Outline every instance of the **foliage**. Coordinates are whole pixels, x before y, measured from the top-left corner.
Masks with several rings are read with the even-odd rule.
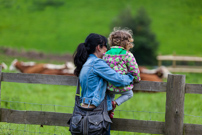
[[[1,7],[6,8],[11,8],[13,6],[14,2],[14,0],[1,0],[0,3],[0,7],[3,8]]]
[[[137,15],[133,17],[131,11],[132,10],[128,8],[124,10],[123,10],[117,18],[117,19],[113,21],[112,25],[112,29],[114,27],[122,27],[122,28],[126,27],[132,30],[134,35],[133,34],[134,39],[135,47],[131,49],[131,51],[134,55],[137,61],[140,65],[152,65],[156,64],[156,59],[158,47],[158,42],[156,41],[155,34],[152,33],[150,29],[150,27],[151,21],[146,12],[143,8],[141,8],[137,11]]]
[[[50,6],[55,7],[59,7],[64,5],[65,4],[64,0],[63,1],[59,0],[33,0],[33,6],[32,4],[33,9],[39,10],[43,10],[47,7]]]

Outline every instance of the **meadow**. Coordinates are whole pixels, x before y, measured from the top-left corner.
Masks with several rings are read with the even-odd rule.
[[[86,0],[84,1],[80,0],[76,2],[75,1],[55,0],[12,0],[8,1],[6,0],[1,0],[0,3],[0,46],[6,46],[21,49],[42,51],[48,53],[58,53],[62,54],[67,53],[73,53],[78,44],[84,41],[86,36],[90,33],[97,33],[108,36],[111,30],[110,26],[112,22],[119,14],[123,9],[130,8],[132,11],[132,15],[135,16],[136,12],[139,8],[143,7],[152,21],[151,26],[151,31],[155,33],[160,45],[157,52],[160,54],[171,54],[174,52],[180,55],[187,55],[202,56],[201,52],[202,48],[201,44],[202,28],[202,9],[201,7],[202,1],[198,0],[191,1],[189,0],[177,0],[179,1],[172,0],[168,1],[164,0],[160,1],[156,0],[151,1],[147,0],[129,0],[126,2],[123,0],[118,1],[114,0],[109,1],[105,0],[100,1]]]
[[[111,30],[110,25],[112,21],[121,11],[127,7],[131,8],[134,16],[140,7],[144,7],[146,11],[152,20],[151,29],[155,34],[160,44],[158,50],[158,54],[171,54],[174,52],[180,55],[202,56],[201,52],[202,48],[201,44],[202,28],[202,10],[201,6],[202,2],[199,0],[192,1],[188,0],[182,0],[176,1],[172,0],[168,1],[164,0],[160,1],[156,0],[151,1],[147,0],[129,0],[126,2],[122,0],[118,2],[114,0],[109,1],[105,0],[99,1],[88,0],[82,1],[72,1],[58,0],[58,6],[46,5],[41,7],[46,0],[41,0],[42,4],[37,0],[0,0],[0,46],[11,47],[19,50],[23,49],[28,50],[34,50],[47,53],[63,54],[68,53],[72,54],[79,43],[84,41],[85,37],[90,33],[93,32],[108,36]],[[21,110],[44,111],[48,111],[68,113],[72,113],[72,108],[74,104],[75,87],[69,86],[45,85],[9,83],[2,82],[1,99],[1,106],[5,108]],[[115,112],[115,118],[122,118],[142,120],[165,121],[165,101],[166,93],[144,93],[140,92],[134,94],[133,98],[123,105],[118,107]],[[40,125],[23,125],[0,123],[0,134],[50,134],[70,134],[67,127],[54,127],[48,126],[40,127]],[[184,123],[201,124],[202,117],[201,112],[202,104],[200,103],[202,99],[202,95],[196,94],[186,94],[185,99],[185,114]],[[198,84],[202,84],[202,74],[178,73],[186,75],[186,83]],[[8,66],[14,58],[2,54],[0,49],[0,62],[4,61]],[[117,132],[112,131],[112,134],[135,134],[133,133]],[[26,58],[17,58],[24,61],[30,61]],[[35,62],[47,62],[44,60],[39,60]],[[134,133],[139,135],[148,135],[142,133]],[[2,72],[11,72],[7,70]],[[52,63],[60,63],[56,61]]]

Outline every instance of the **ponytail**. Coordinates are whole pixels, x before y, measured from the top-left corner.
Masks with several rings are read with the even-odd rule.
[[[82,68],[83,65],[86,61],[89,55],[89,54],[93,54],[95,52],[96,48],[96,46],[100,45],[101,49],[104,46],[108,47],[107,46],[107,39],[103,36],[98,34],[92,33],[90,34],[89,34],[85,40],[85,43],[83,43],[79,44],[79,45],[73,56],[74,58],[74,63],[76,67],[74,71],[74,74],[78,77]]]
[[[83,65],[86,61],[88,57],[89,54],[88,53],[84,43],[80,43],[82,44],[78,44],[80,45],[78,46],[76,51],[75,52],[73,56],[74,58],[74,63],[76,67],[74,71],[74,74],[78,77],[80,73],[81,69]]]

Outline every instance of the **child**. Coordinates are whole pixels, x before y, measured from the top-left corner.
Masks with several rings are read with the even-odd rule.
[[[135,58],[131,52],[128,50],[133,47],[133,43],[132,45],[133,40],[132,36],[132,32],[131,30],[123,29],[114,29],[114,30],[109,36],[108,41],[109,39],[109,44],[111,48],[111,49],[104,54],[103,58],[110,67],[119,73],[124,75],[125,74],[130,73],[134,76],[134,80],[135,82],[139,82],[141,80],[137,62],[136,62]],[[124,102],[128,100],[132,97],[133,97],[133,93],[132,88],[133,88],[133,84],[123,87],[117,87],[113,85],[110,83],[109,82],[107,88],[111,95],[113,100],[114,100],[115,94],[121,94],[120,98],[119,96],[115,101],[112,101],[113,111],[114,111],[115,107],[116,109],[116,105],[120,105]],[[113,118],[113,112],[112,113],[111,111],[110,117]]]

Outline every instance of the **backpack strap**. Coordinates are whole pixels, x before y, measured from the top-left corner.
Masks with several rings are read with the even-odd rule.
[[[107,104],[107,93],[105,93],[104,104],[104,112],[107,112],[108,109],[106,108],[108,107]]]
[[[80,94],[80,82],[78,77],[77,82],[77,86],[76,95],[79,96]]]
[[[78,103],[76,104],[80,104],[80,82],[78,77],[77,82],[77,86],[75,98],[75,104]]]

